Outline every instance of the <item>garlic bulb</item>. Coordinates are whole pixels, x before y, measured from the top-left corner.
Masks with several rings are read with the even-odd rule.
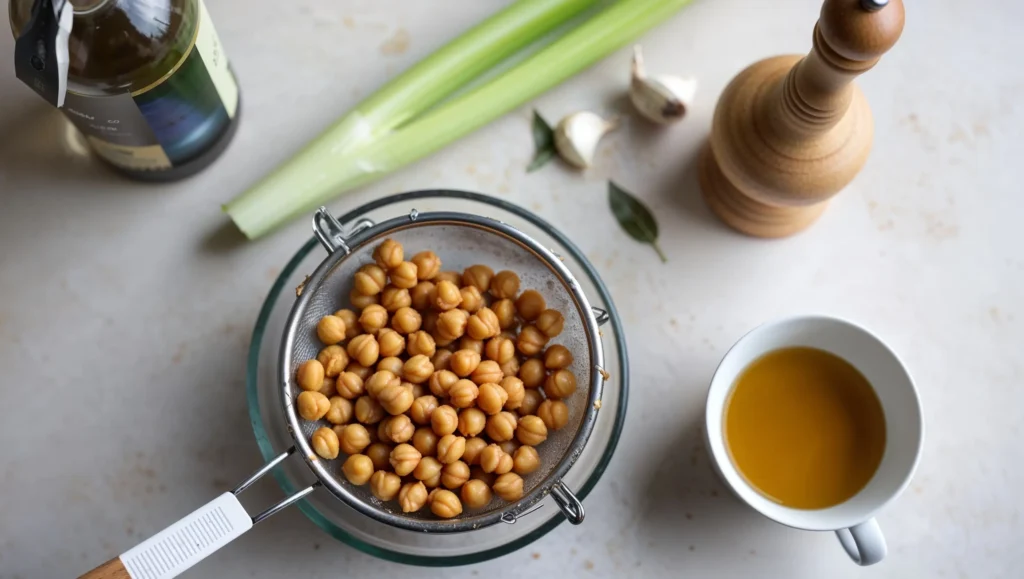
[[[594,113],[587,111],[583,111],[569,115],[560,121],[554,132],[554,141],[557,152],[567,162],[575,167],[583,169],[588,167],[592,164],[597,145],[603,135],[617,127],[617,119],[606,120]]]
[[[646,75],[640,45],[635,45],[632,65],[632,74],[629,95],[634,106],[647,119],[662,124],[668,124],[680,120],[691,105],[697,88],[697,80],[691,77],[683,78],[666,75],[650,77]]]

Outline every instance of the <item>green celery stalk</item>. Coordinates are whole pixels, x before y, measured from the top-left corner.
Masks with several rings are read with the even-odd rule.
[[[250,238],[256,238],[291,219],[308,212],[339,194],[378,179],[386,174],[436,151],[550,89],[631,41],[688,4],[691,0],[620,0],[490,82],[458,97],[442,103],[399,129],[367,141],[343,154],[313,155],[302,163],[301,170],[291,163],[230,203],[225,209],[239,228]]]
[[[502,61],[585,10],[594,6],[600,0],[519,0],[461,35],[388,83],[360,103],[275,171],[223,208],[250,238],[265,232],[260,226],[250,227],[250,221],[262,222],[276,207],[289,205],[289,197],[303,198],[320,183],[326,183],[330,166],[338,162],[339,156],[360,145],[372,141],[402,125],[439,102]]]

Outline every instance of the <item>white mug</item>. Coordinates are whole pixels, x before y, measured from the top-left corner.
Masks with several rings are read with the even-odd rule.
[[[736,496],[763,515],[779,523],[799,529],[835,532],[848,555],[860,565],[870,565],[883,560],[887,550],[884,537],[874,516],[906,488],[917,466],[923,441],[923,422],[921,406],[911,377],[896,355],[878,338],[865,329],[844,320],[820,316],[805,316],[785,319],[761,325],[742,337],[727,353],[718,367],[710,384],[706,407],[706,434],[709,453],[718,473]],[[844,359],[860,371],[872,385],[882,405],[886,428],[886,443],[882,460],[873,476],[861,491],[842,503],[828,508],[812,510],[791,508],[767,498],[750,485],[734,465],[727,449],[723,429],[723,416],[726,402],[735,382],[744,369],[761,356],[781,348],[802,346],[816,348],[830,352]]]

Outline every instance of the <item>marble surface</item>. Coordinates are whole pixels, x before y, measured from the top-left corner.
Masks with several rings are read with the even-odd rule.
[[[542,540],[496,561],[450,570],[415,570],[372,558],[324,535],[297,510],[285,511],[190,571],[186,577],[320,578],[362,576],[484,577],[559,576],[708,577],[1012,577],[1024,567],[1020,489],[1024,488],[1024,362],[1024,264],[1020,183],[1024,133],[1022,4],[1003,0],[978,4],[949,0],[911,4],[902,41],[861,83],[875,112],[876,144],[866,168],[809,232],[771,243],[742,237],[718,224],[699,200],[693,163],[708,130],[716,96],[732,75],[759,57],[808,49],[818,1],[699,0],[643,39],[649,68],[696,75],[702,84],[692,115],[679,126],[657,131],[632,117],[601,146],[597,168],[581,175],[555,164],[528,176],[530,108],[536,107],[552,119],[583,108],[609,113],[622,109],[629,50],[623,50],[565,84],[426,160],[329,204],[336,212],[396,191],[433,187],[473,188],[529,207],[561,227],[587,252],[609,284],[626,324],[633,368],[631,408],[617,457],[587,502],[588,518],[580,528],[563,525]],[[13,77],[11,57],[0,61],[0,578],[72,577],[123,551],[240,480],[259,463],[242,392],[245,357],[258,308],[284,261],[311,235],[305,219],[255,243],[238,243],[218,207],[387,79],[507,2],[494,0],[299,2],[209,0],[209,8],[241,81],[246,113],[227,153],[206,172],[178,184],[153,186],[126,181],[60,143],[66,123]],[[878,517],[890,544],[888,560],[863,570],[850,563],[831,534],[796,531],[771,523],[733,500],[711,472],[698,435],[706,386],[724,351],[749,328],[767,319],[806,311],[846,316],[876,331],[902,356],[918,382],[928,426],[923,458],[909,490]],[[656,209],[669,264],[621,233],[606,207],[605,182],[612,177]],[[246,505],[267,505],[280,494],[270,482],[255,487]],[[12,55],[14,41],[0,33],[0,55]]]

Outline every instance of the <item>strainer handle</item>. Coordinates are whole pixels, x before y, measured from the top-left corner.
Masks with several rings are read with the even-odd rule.
[[[561,481],[557,481],[551,488],[550,492],[562,513],[571,524],[578,525],[582,523],[585,516],[584,508],[581,502],[569,488]]]
[[[78,579],[170,579],[177,576],[251,529],[254,525],[299,500],[313,491],[319,482],[293,494],[254,517],[250,517],[237,498],[239,494],[295,451],[292,447],[263,466],[232,491],[223,494],[126,552],[83,575]]]
[[[358,219],[349,226],[347,231],[339,221],[323,206],[313,215],[312,226],[314,233],[323,247],[330,253],[342,251],[346,254],[350,253],[348,241],[351,237],[375,224],[372,220],[365,218]]]

